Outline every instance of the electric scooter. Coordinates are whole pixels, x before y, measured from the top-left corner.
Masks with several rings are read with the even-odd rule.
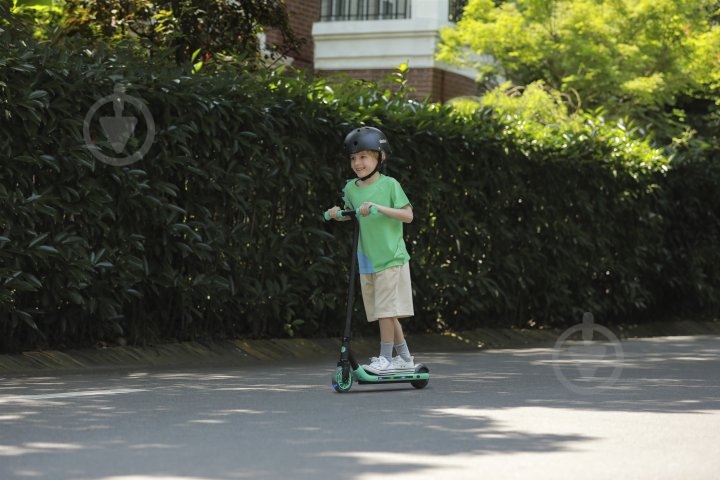
[[[356,360],[350,348],[351,324],[355,290],[355,278],[357,274],[357,253],[359,234],[359,222],[356,217],[360,214],[358,209],[352,210],[343,210],[338,212],[338,217],[353,217],[355,226],[354,232],[345,323],[339,359],[336,370],[332,378],[332,386],[336,392],[343,393],[349,392],[355,380],[359,384],[409,383],[416,389],[423,389],[429,383],[429,369],[422,363],[416,364],[414,370],[377,375],[367,372]],[[377,214],[377,207],[372,206],[370,210],[371,214]],[[326,221],[332,220],[326,211],[324,217]]]

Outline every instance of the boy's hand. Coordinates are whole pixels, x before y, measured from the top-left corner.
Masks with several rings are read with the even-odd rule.
[[[374,206],[377,208],[378,207],[374,204],[370,202],[366,202],[361,205],[359,210],[361,215],[363,216],[367,216],[371,214],[370,208]]]
[[[341,211],[340,207],[336,206],[333,207],[327,211],[329,218],[339,221],[340,220],[337,216],[337,212]]]
[[[380,213],[380,205],[370,202],[366,202],[361,205],[359,209],[362,216],[365,217],[373,213]]]

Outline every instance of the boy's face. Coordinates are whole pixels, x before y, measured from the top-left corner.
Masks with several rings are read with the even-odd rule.
[[[350,155],[350,159],[351,167],[357,176],[361,178],[371,173],[375,168],[378,162],[378,153],[373,151],[365,150]]]

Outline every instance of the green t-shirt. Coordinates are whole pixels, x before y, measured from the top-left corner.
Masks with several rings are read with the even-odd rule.
[[[410,260],[403,237],[403,222],[389,217],[380,213],[375,213],[364,217],[359,214],[360,230],[358,249],[358,267],[361,274],[375,273],[394,266],[402,266]],[[394,208],[402,208],[411,204],[398,181],[393,178],[381,174],[380,178],[370,185],[362,187],[357,186],[357,180],[350,180],[343,189],[346,207],[354,209],[359,207],[365,202],[370,202],[383,206]]]

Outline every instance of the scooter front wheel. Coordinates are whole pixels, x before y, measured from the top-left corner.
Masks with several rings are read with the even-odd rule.
[[[341,393],[347,392],[351,389],[353,382],[353,377],[351,372],[348,373],[348,377],[346,381],[343,381],[343,368],[339,366],[336,371],[332,379],[332,385],[335,391]]]

